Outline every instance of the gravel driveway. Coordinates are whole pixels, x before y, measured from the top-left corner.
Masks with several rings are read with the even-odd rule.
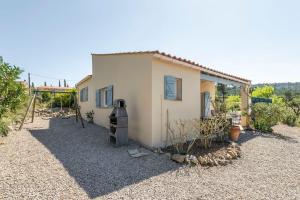
[[[233,164],[222,167],[205,168],[201,167],[186,168],[169,160],[165,155],[160,155],[149,152],[147,156],[139,158],[130,158],[126,149],[139,147],[133,141],[128,147],[115,148],[107,143],[107,135],[104,129],[95,125],[89,124],[83,129],[71,119],[58,119],[44,120],[37,118],[33,124],[25,124],[23,131],[12,133],[0,143],[0,199],[93,199],[97,198],[104,199],[234,199],[299,199],[300,195],[300,129],[281,125],[274,128],[282,134],[266,134],[244,133],[241,138],[243,155],[241,159],[235,160]]]

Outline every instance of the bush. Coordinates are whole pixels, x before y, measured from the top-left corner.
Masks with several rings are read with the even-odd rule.
[[[239,111],[240,109],[241,101],[241,97],[237,95],[235,96],[228,96],[225,101],[226,106],[226,110],[229,111]]]
[[[9,129],[6,123],[2,121],[0,121],[0,136],[7,136],[8,132],[9,132]]]
[[[286,108],[285,112],[284,112],[282,121],[283,123],[288,125],[291,126],[295,126],[297,121],[297,116],[294,111],[290,108]]]
[[[255,97],[267,98],[271,98],[273,96],[274,92],[274,87],[270,86],[263,86],[265,87],[261,87],[255,88],[253,92],[252,91],[252,96]]]
[[[260,131],[265,132],[272,132],[272,126],[276,125],[283,117],[282,114],[283,111],[281,106],[274,104],[261,103],[257,103],[252,106],[252,113],[251,113],[253,121],[254,128]]]
[[[41,102],[45,103],[49,103],[51,99],[51,93],[49,92],[42,92],[41,97]]]

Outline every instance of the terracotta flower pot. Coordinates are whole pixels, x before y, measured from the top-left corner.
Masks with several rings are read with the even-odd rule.
[[[240,127],[238,126],[232,126],[231,130],[230,131],[230,135],[229,133],[230,140],[235,142],[238,141],[240,133]]]

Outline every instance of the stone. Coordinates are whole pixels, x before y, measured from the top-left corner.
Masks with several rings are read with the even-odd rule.
[[[185,157],[185,155],[175,154],[174,153],[171,157],[172,160],[179,163],[183,163],[185,160],[186,155]]]
[[[237,158],[237,154],[234,150],[230,150],[229,149],[228,154],[230,154],[233,159]]]
[[[192,155],[187,155],[186,157],[186,161],[193,164],[198,165],[199,163],[198,158],[197,160],[196,156]]]
[[[205,157],[200,156],[199,155],[198,160],[201,165],[206,165],[207,163],[206,159],[205,158]]]
[[[232,157],[228,152],[225,156],[225,157],[227,160],[231,160],[232,158]]]

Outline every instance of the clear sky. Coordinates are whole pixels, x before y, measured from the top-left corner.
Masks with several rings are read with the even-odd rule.
[[[300,81],[300,1],[282,0],[225,0],[120,0],[17,0],[0,0],[0,54],[6,62],[19,66],[26,71],[22,76],[24,80],[29,72],[33,73],[32,79],[36,85],[41,84],[45,81],[49,84],[58,85],[58,79],[66,78],[71,86],[72,85],[91,72],[91,53],[103,53],[146,50],[160,50],[195,61],[208,67],[250,79],[255,83],[262,82],[291,82]],[[44,79],[35,75],[47,76]]]

